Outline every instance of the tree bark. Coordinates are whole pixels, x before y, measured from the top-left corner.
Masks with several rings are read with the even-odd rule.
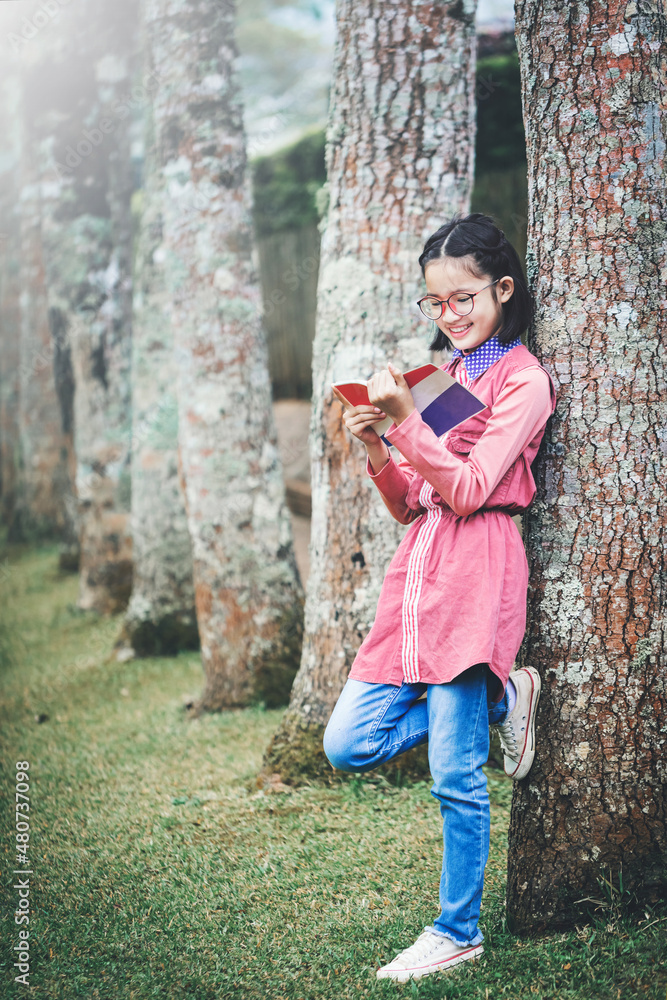
[[[414,302],[423,294],[418,258],[426,238],[452,214],[469,210],[475,140],[475,2],[442,4],[405,0],[387,6],[370,0],[361,3],[344,0],[338,4],[334,81],[327,137],[327,162],[330,205],[323,239],[318,292],[317,330],[313,351],[313,414],[311,427],[312,497],[311,571],[308,583],[304,651],[288,710],[267,754],[263,768],[293,782],[329,771],[322,749],[322,734],[358,648],[372,622],[384,573],[405,529],[391,520],[364,469],[365,451],[344,429],[341,404],[332,397],[331,381],[368,376],[391,360],[404,370],[429,360],[430,327],[421,323]]]
[[[234,74],[234,4],[203,0],[148,1],[147,14],[155,72],[161,82],[154,101],[156,143],[166,184],[164,204],[164,238],[177,354],[180,456],[193,558],[196,606],[206,684],[196,710],[217,710],[261,699],[269,706],[287,701],[301,646],[302,596],[294,555],[272,411],[266,347],[260,324],[259,293],[251,251],[250,195],[247,180],[241,106]]]
[[[6,190],[9,197],[13,195],[18,225],[11,233],[12,243],[8,247],[8,262],[14,271],[15,288],[20,290],[18,315],[10,309],[7,319],[18,319],[18,327],[6,330],[5,337],[14,338],[19,360],[16,407],[19,435],[14,447],[18,460],[17,496],[12,519],[9,524],[10,537],[26,540],[61,537],[67,517],[62,498],[67,477],[66,445],[54,375],[54,351],[48,323],[41,212],[41,193],[38,160],[39,129],[35,119],[33,99],[38,89],[39,65],[45,46],[37,44],[32,50],[31,57],[18,58],[15,53],[9,58],[14,70],[4,80],[5,94],[4,111],[12,117],[3,130],[5,142],[13,139],[17,156],[11,166]]]
[[[667,450],[665,339],[667,312],[664,284],[667,273],[665,151],[667,77],[664,4],[651,2],[562,4],[553,0],[518,0],[517,37],[521,64],[530,192],[528,270],[538,305],[531,344],[556,381],[559,402],[536,467],[539,493],[524,529],[531,570],[528,629],[522,659],[540,669],[543,679],[536,760],[528,778],[515,789],[510,832],[508,916],[519,933],[571,926],[600,894],[602,877],[613,883],[615,899],[657,900],[667,888],[667,815],[665,803],[667,708],[664,667],[666,582],[664,572],[667,508],[664,485]]]
[[[170,655],[181,649],[199,647],[195,608],[191,546],[178,467],[178,410],[176,392],[177,370],[164,263],[165,254],[163,213],[165,190],[153,124],[152,96],[159,84],[151,58],[152,45],[146,40],[144,84],[148,97],[145,118],[144,180],[141,195],[141,216],[134,269],[132,393],[133,432],[132,437],[132,524],[134,569],[132,594],[124,625],[122,643],[128,644],[138,655]]]
[[[66,445],[64,437],[54,375],[54,351],[48,319],[41,221],[41,199],[35,173],[27,167],[22,174],[20,265],[21,276],[19,414],[20,444],[19,523],[14,520],[12,535],[28,540],[60,537],[65,527],[66,514],[63,501],[68,465],[63,460]]]
[[[2,325],[0,345],[0,513],[2,522],[11,534],[16,515],[19,468],[19,395],[20,363],[20,221],[18,209],[20,145],[19,123],[20,85],[18,71],[13,62],[0,80],[0,139],[2,146],[0,181],[0,314]]]
[[[132,178],[130,154],[131,90],[136,52],[137,0],[125,0],[110,7],[88,0],[60,12],[60,21],[50,29],[55,45],[35,78],[34,113],[41,119],[42,145],[41,170],[47,291],[51,332],[63,364],[69,353],[76,388],[73,410],[77,513],[79,518],[81,554],[79,607],[113,614],[128,605],[132,576],[129,454],[130,450],[131,251],[132,239],[130,205]]]

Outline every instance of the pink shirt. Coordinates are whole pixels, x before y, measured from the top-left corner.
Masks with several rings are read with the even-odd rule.
[[[409,682],[444,683],[475,663],[487,663],[504,686],[524,635],[528,571],[520,533],[508,515],[526,510],[535,495],[535,485],[530,468],[556,400],[550,377],[524,346],[513,349],[472,383],[471,390],[488,404],[488,408],[439,439],[415,411],[385,434],[404,456],[398,462],[392,457],[377,474],[367,462],[367,469],[391,514],[401,523],[410,525],[386,573],[373,625],[357,654],[349,676],[354,679],[395,684]],[[454,374],[458,361],[442,367]]]
[[[423,421],[416,409],[398,426],[392,425],[385,435],[405,458],[397,463],[391,458],[379,473],[374,472],[368,460],[367,471],[375,483],[392,515],[403,524],[416,515],[406,505],[410,484],[416,471],[432,485],[445,503],[459,516],[467,516],[485,506],[509,469],[523,455],[528,470],[538,450],[546,422],[552,411],[549,377],[542,367],[524,369],[509,377],[494,402],[482,433],[477,441],[464,430],[474,418],[449,433],[443,443]],[[534,480],[522,467],[520,480],[516,484],[511,497],[505,496],[503,506],[511,503],[514,513],[526,509],[534,497]],[[481,383],[484,375],[472,384],[471,391],[484,400]]]

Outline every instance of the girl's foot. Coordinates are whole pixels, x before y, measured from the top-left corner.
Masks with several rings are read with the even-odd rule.
[[[516,703],[512,711],[501,725],[491,727],[498,732],[501,746],[504,754],[504,769],[506,774],[516,781],[520,780],[527,775],[533,763],[535,752],[535,719],[541,688],[541,680],[536,670],[530,666],[512,672],[510,676],[516,690]]]
[[[411,979],[415,979],[446,970],[464,961],[480,957],[483,953],[482,944],[460,946],[444,936],[425,930],[413,945],[403,951],[390,963],[379,969],[376,974],[379,979],[388,978],[398,982],[406,982]]]

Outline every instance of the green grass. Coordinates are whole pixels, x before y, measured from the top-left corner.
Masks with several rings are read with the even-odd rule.
[[[170,997],[309,1000],[391,996],[472,1000],[534,998],[565,1000],[666,999],[667,987],[665,935],[667,911],[626,916],[612,898],[586,926],[531,942],[516,939],[505,930],[504,911],[506,835],[511,789],[504,776],[489,771],[492,800],[492,842],[482,914],[486,954],[482,962],[405,986],[375,981],[374,970],[413,940],[436,913],[440,847],[439,813],[426,783],[396,789],[377,773],[333,785],[265,795],[254,785],[262,753],[279,721],[280,712],[252,709],[188,720],[182,705],[202,687],[201,667],[196,654],[118,664],[109,658],[120,623],[76,612],[76,579],[58,576],[55,551],[25,553],[5,570],[1,617],[12,646],[2,671],[2,869],[3,917],[0,996],[114,998]],[[14,907],[13,789],[15,760],[30,761],[31,987],[13,983]]]

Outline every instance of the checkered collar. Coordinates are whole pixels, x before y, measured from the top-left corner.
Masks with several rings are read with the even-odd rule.
[[[505,345],[499,343],[496,335],[477,347],[471,354],[466,355],[458,348],[453,349],[453,359],[462,358],[469,380],[473,381],[477,378],[512,349],[522,343],[519,336],[512,342]]]

